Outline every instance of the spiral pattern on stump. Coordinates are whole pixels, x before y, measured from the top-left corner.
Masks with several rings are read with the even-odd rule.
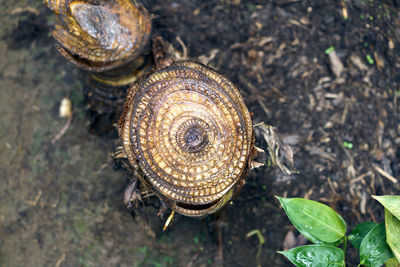
[[[203,216],[211,213],[223,206],[241,186],[241,180],[246,173],[253,148],[253,139],[252,124],[249,112],[237,88],[223,76],[200,64],[188,61],[178,63],[149,75],[146,79],[136,82],[130,90],[120,122],[119,129],[128,158],[133,165],[138,164],[144,174],[145,180],[170,207],[180,213],[191,216]]]

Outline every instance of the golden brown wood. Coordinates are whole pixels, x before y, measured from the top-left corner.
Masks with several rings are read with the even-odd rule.
[[[79,67],[85,70],[95,72],[101,72],[119,67],[137,58],[142,52],[148,41],[151,30],[151,20],[149,14],[141,4],[135,1],[127,0],[106,0],[102,1],[94,0],[45,0],[45,4],[60,17],[60,23],[55,25],[55,30],[52,32],[54,37],[59,43],[58,50],[70,61]]]
[[[222,207],[239,192],[244,183],[244,178],[254,153],[252,121],[248,110],[238,90],[228,79],[202,64],[189,61],[183,61],[157,71],[131,86],[119,124],[119,131],[125,153],[132,166],[137,166],[143,174],[140,180],[151,187],[160,198],[173,210],[184,215],[201,217],[213,213]]]
[[[149,41],[151,29],[151,22],[150,15],[142,5],[134,0],[44,0],[44,2],[59,18],[52,33],[57,42],[56,46],[59,52],[72,63],[87,72],[84,88],[84,92],[88,100],[90,109],[94,111],[91,128],[100,133],[113,129],[112,125],[120,113],[129,85],[153,67]]]

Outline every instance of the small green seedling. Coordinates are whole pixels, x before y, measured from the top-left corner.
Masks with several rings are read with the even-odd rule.
[[[353,149],[354,146],[353,143],[345,141],[344,140],[343,145],[344,147],[348,149]]]
[[[262,234],[260,230],[259,229],[255,229],[247,233],[246,237],[248,238],[254,235],[258,236],[259,244],[257,255],[257,266],[260,267],[261,267],[261,260],[260,258],[263,244],[265,243],[265,239]]]
[[[326,49],[325,50],[325,54],[328,55],[332,52],[336,50],[335,49],[334,46],[331,46]]]
[[[371,55],[367,54],[366,56],[366,60],[367,60],[369,64],[373,65],[374,64],[374,60]]]

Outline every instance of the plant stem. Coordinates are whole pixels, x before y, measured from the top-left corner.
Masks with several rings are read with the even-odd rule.
[[[347,243],[348,239],[347,236],[344,236],[344,241],[343,248],[345,255],[346,253],[347,247]]]

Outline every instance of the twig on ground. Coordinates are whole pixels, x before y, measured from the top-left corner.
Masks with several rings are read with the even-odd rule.
[[[182,49],[182,59],[187,59],[188,57],[188,51],[187,47],[180,37],[178,37],[180,36],[176,37],[177,42],[181,45]]]
[[[34,206],[34,208],[37,204],[42,194],[42,190],[41,192],[40,188],[34,200],[32,201],[23,201],[27,204],[31,206]]]
[[[263,101],[265,101],[265,99],[263,95],[260,95],[258,91],[244,76],[240,75],[238,76],[239,80],[250,90],[251,94],[259,96],[257,98],[258,105],[259,104],[267,116],[270,116],[271,113],[265,105]]]
[[[337,195],[337,193],[333,183],[331,179],[332,178],[328,178],[328,183],[332,190],[335,195]]]
[[[388,173],[387,172],[376,165],[373,165],[373,168],[380,174],[385,178],[387,178],[389,180],[394,183],[397,183],[398,181],[397,179]]]
[[[365,214],[366,213],[366,209],[367,195],[365,191],[363,191],[362,194],[360,204],[360,208],[361,214]]]
[[[51,142],[53,145],[65,134],[68,129],[70,125],[72,120],[72,116],[70,116],[69,118],[68,116],[68,120],[67,122],[57,135],[53,138]]]
[[[199,252],[195,253],[189,262],[188,261],[187,267],[192,267],[194,263],[195,263],[199,256],[199,253],[197,253]]]
[[[377,222],[377,220],[374,214],[374,213],[371,208],[368,208],[367,210],[369,215],[370,215],[371,218],[373,222]]]
[[[66,256],[66,253],[63,253],[59,259],[57,261],[55,265],[55,267],[59,267],[65,260]]]
[[[222,223],[220,218],[216,220],[215,225],[216,239],[217,237],[216,247],[216,251],[214,257],[214,262],[215,266],[223,266],[223,248],[222,231],[221,226],[222,228]]]
[[[56,136],[52,139],[51,143],[54,145],[65,133],[68,129],[71,123],[73,115],[72,108],[72,104],[70,99],[66,97],[62,99],[59,110],[60,117],[63,118],[67,117],[68,119],[67,123],[64,126]]]
[[[371,175],[371,171],[368,172],[363,174],[362,174],[357,177],[352,179],[353,180],[350,180],[349,184],[352,184],[364,179],[365,177]]]

